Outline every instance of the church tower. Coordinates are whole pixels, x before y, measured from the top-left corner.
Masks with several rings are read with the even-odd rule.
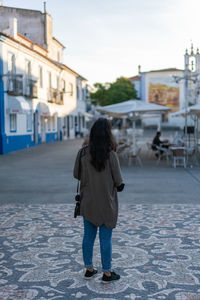
[[[187,48],[184,56],[185,68],[186,71],[189,71],[193,73],[200,73],[200,55],[198,47],[195,54],[193,47],[193,44],[191,44],[191,49],[189,54]]]

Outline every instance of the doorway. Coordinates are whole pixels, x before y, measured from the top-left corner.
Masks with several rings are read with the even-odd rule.
[[[70,138],[70,116],[67,116],[67,138]]]
[[[45,143],[46,141],[46,126],[45,117],[42,116],[41,119],[41,135],[42,143]]]
[[[34,112],[34,143],[37,144],[38,144],[38,112]]]

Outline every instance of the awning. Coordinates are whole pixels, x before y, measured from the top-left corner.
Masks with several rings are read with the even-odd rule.
[[[48,104],[44,102],[39,102],[36,107],[36,111],[37,109],[40,115],[41,116],[48,117],[56,115],[58,113],[56,108],[53,104],[49,104],[48,102]]]
[[[31,111],[31,108],[29,104],[23,97],[19,96],[18,97],[12,96],[8,96],[7,99],[7,113],[12,114],[16,113],[21,114],[25,114]]]

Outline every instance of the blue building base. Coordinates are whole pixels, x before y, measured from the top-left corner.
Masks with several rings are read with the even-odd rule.
[[[2,154],[6,154],[6,153],[22,149],[31,147],[35,145],[35,144],[31,139],[32,136],[30,135],[22,135],[8,136],[4,135],[3,137],[2,135],[1,153]]]
[[[46,143],[57,142],[58,141],[58,137],[57,132],[53,132],[55,133],[46,133]]]
[[[15,151],[22,149],[29,148],[38,145],[42,143],[42,140],[40,135],[38,135],[38,144],[35,144],[34,140],[33,142],[32,139],[32,135],[14,135],[12,136],[0,135],[0,154],[5,154],[10,152]],[[55,133],[46,133],[46,143],[56,142],[58,141],[58,137],[57,132],[53,132]]]

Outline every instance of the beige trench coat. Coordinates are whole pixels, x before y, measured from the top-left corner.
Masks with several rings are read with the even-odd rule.
[[[91,158],[89,151],[89,146],[83,148],[81,159],[81,173],[80,184],[81,206],[81,211],[80,215],[85,217],[89,221],[96,226],[100,226],[104,224],[109,230],[116,227],[117,220],[118,214],[118,202],[117,191],[116,187],[121,185],[123,181],[122,180],[121,172],[118,158],[115,152],[111,150],[109,158],[106,163],[105,169],[100,172],[96,171],[96,170],[90,162]],[[79,164],[80,150],[77,156],[74,167],[74,177],[78,180],[78,170]]]

